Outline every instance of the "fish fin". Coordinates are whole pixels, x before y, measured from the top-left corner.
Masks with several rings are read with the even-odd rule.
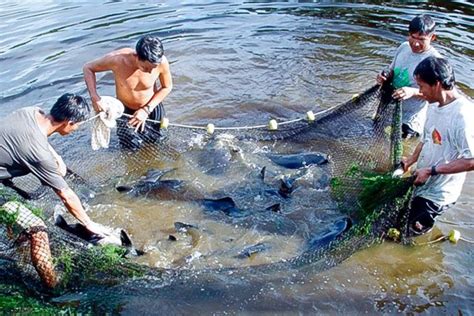
[[[175,222],[174,225],[176,231],[185,231],[192,228],[196,228],[197,230],[197,226],[194,225],[181,222]]]
[[[264,181],[265,180],[266,166],[265,166],[261,169],[260,173],[261,179]]]
[[[69,226],[66,221],[62,215],[58,215],[56,218],[55,223],[55,225],[62,229],[67,230],[68,230]]]
[[[291,193],[292,193],[294,189],[293,186],[294,180],[283,178],[284,179],[280,179],[280,183],[279,194],[285,198],[289,197]]]
[[[122,193],[123,192],[129,192],[133,190],[134,189],[130,186],[124,185],[120,186],[117,186],[116,189],[117,191]]]
[[[215,199],[204,199],[203,201],[203,205],[204,205],[206,209],[213,210],[220,210],[222,211],[228,209],[237,207],[234,201],[231,197],[223,197],[225,198]]]
[[[141,256],[146,254],[146,252],[142,250],[138,249],[135,249],[135,255],[137,256]]]
[[[177,170],[177,168],[170,168],[168,169],[160,170],[154,169],[148,170],[148,171],[145,177],[144,182],[154,183],[158,181],[165,175],[173,171]]]
[[[325,229],[323,232],[311,238],[309,242],[309,249],[314,249],[326,247],[330,245],[333,241],[342,237],[352,226],[352,221],[349,217],[345,217],[336,221]]]
[[[67,222],[62,215],[58,215],[55,221],[55,225],[60,228],[77,237],[93,244],[97,244],[100,239],[102,239],[102,237],[89,231],[84,225],[79,223],[72,225],[68,224]]]
[[[274,204],[266,208],[266,210],[271,210],[269,211],[275,212],[277,213],[281,211],[281,204],[279,203],[275,203],[277,204]]]
[[[126,231],[122,229],[121,231],[120,229],[120,236],[121,246],[125,248],[126,248],[126,252],[125,257],[134,256],[141,256],[145,254],[145,251],[137,249],[133,246],[133,243],[130,237]]]
[[[236,217],[243,217],[248,215],[248,212],[238,208],[237,207],[234,201],[231,197],[225,197],[220,199],[206,199],[202,200],[202,204],[207,211],[220,211],[229,216]]]
[[[128,248],[133,247],[133,244],[130,237],[125,230],[122,229],[120,232],[120,238],[122,246]]]

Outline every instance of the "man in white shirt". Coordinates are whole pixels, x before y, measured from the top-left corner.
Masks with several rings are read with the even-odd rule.
[[[454,86],[455,80],[453,69],[446,59],[431,56],[423,60],[415,69],[414,73],[421,95],[430,103],[426,120],[422,139],[411,156],[403,160],[405,171],[416,162],[415,183],[416,187],[409,211],[408,222],[408,234],[413,235],[424,234],[433,227],[435,218],[451,205],[455,203],[460,196],[467,172],[474,170],[474,103],[458,93]]]

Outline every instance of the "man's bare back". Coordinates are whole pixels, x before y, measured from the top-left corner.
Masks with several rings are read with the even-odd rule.
[[[101,103],[101,98],[97,92],[95,72],[113,71],[116,89],[116,96],[127,108],[135,111],[132,118],[129,123],[137,129],[143,129],[145,121],[148,116],[163,100],[170,92],[172,88],[172,80],[168,61],[162,52],[162,46],[160,54],[153,56],[153,50],[150,54],[150,48],[144,53],[140,51],[129,48],[119,49],[84,65],[84,77],[95,109],[98,113],[102,110]],[[159,40],[150,36],[147,36],[153,40]],[[151,55],[149,58],[147,54]]]

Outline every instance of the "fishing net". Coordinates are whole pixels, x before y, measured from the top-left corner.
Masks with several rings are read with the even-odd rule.
[[[120,283],[122,295],[138,289],[154,291],[164,286],[192,278],[195,282],[205,284],[219,278],[220,272],[240,279],[242,275],[254,275],[256,271],[269,271],[295,269],[310,265],[315,272],[326,269],[348,258],[352,253],[381,239],[389,228],[402,222],[410,195],[411,181],[392,177],[393,168],[401,157],[401,105],[391,99],[390,86],[375,86],[344,103],[297,119],[285,120],[269,117],[270,123],[256,126],[223,127],[210,125],[194,126],[148,121],[144,130],[138,132],[127,125],[130,117],[124,116],[118,119],[116,132],[110,134],[109,149],[90,151],[90,131],[85,129],[76,133],[66,142],[54,139],[54,146],[63,157],[70,170],[66,178],[68,182],[84,201],[93,202],[95,193],[108,190],[124,179],[139,181],[149,169],[160,168],[167,162],[171,164],[180,159],[200,167],[211,161],[211,166],[200,170],[199,175],[225,179],[219,183],[231,182],[226,176],[224,164],[235,165],[233,156],[245,157],[256,155],[251,165],[254,172],[269,162],[269,154],[302,154],[291,152],[292,148],[306,148],[326,155],[328,162],[319,166],[318,185],[307,192],[318,200],[309,200],[309,204],[318,203],[337,210],[337,217],[346,219],[347,224],[336,236],[322,230],[320,237],[310,240],[309,235],[305,235],[308,245],[295,257],[259,266],[243,268],[222,267],[189,272],[184,269],[160,269],[137,264],[124,258],[126,251],[119,247],[92,247],[82,240],[52,225],[51,213],[57,203],[57,198],[31,175],[15,179],[9,185],[22,196],[36,199],[33,204],[45,210],[45,222],[32,214],[30,221],[34,223],[11,229],[14,222],[18,227],[18,214],[10,210],[2,219],[0,239],[2,266],[0,276],[32,281],[36,279],[35,287],[42,283],[60,289],[77,288],[89,284],[109,286]],[[258,221],[274,217],[273,211],[267,209],[248,219],[232,219],[252,226]],[[239,203],[249,210],[267,206],[245,196]],[[232,140],[232,146],[213,147],[208,151],[206,145],[216,140]],[[308,180],[316,175],[307,171],[312,168],[303,161],[300,170]],[[204,152],[203,159],[187,154],[197,147]],[[215,150],[225,149],[219,162],[212,161]],[[2,195],[6,201],[12,200],[11,189],[5,188]],[[227,193],[239,193],[231,183],[223,189]],[[286,213],[280,213],[278,218],[284,218]],[[291,203],[291,197],[283,200]]]

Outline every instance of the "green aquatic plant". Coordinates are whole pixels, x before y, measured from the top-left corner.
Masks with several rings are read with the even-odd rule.
[[[125,249],[114,245],[106,245],[90,248],[89,251],[91,260],[90,263],[91,270],[86,270],[86,274],[88,273],[92,275],[95,271],[115,273],[116,271],[115,267],[120,264],[124,261]]]
[[[0,224],[10,225],[14,224],[18,216],[18,212],[15,214],[10,214],[6,212],[2,205],[8,202],[19,202],[26,207],[36,216],[44,220],[46,218],[43,210],[29,203],[18,195],[11,192],[3,187],[0,187]]]
[[[23,203],[34,215],[44,220],[46,219],[46,217],[43,210],[40,208],[39,208],[27,203]]]
[[[362,170],[357,164],[353,163],[342,176],[333,178],[331,182],[331,188],[333,196],[342,208],[357,220],[358,224],[354,229],[357,234],[366,235],[372,232],[374,223],[380,218],[382,214],[397,214],[403,210],[411,196],[411,192],[410,188],[411,184],[409,179],[394,178],[391,173],[380,173]]]
[[[143,276],[145,272],[145,267],[132,263],[125,257],[126,251],[124,248],[113,245],[105,245],[103,246],[93,246],[86,248],[82,248],[79,250],[74,250],[63,248],[59,255],[54,258],[54,262],[61,274],[60,283],[62,287],[77,286],[91,282],[98,283],[108,280],[107,283],[110,283],[117,279],[125,278],[131,278]]]
[[[26,291],[23,287],[13,284],[6,284],[0,283],[0,314],[3,315],[73,315],[77,314],[76,310],[72,307],[58,307],[30,295]]]
[[[405,184],[407,180],[392,177],[391,173],[387,174],[381,174],[364,172],[360,179],[362,189],[358,197],[359,214],[362,218],[372,214],[382,203],[382,205],[395,200],[407,189]]]
[[[72,248],[63,246],[56,251],[53,256],[53,262],[60,273],[60,282],[61,286],[76,285],[92,280],[100,281],[105,275],[117,278],[123,278],[138,277],[143,275],[145,270],[140,265],[132,263],[125,257],[126,249],[113,245],[106,245],[102,246],[90,247],[85,246],[77,248]],[[18,218],[20,212],[8,212],[1,206],[5,203],[11,201],[17,201],[28,208],[33,214],[41,218],[45,218],[43,210],[26,203],[23,199],[3,188],[0,188],[0,197],[3,201],[0,205],[0,224],[14,227],[14,225]]]
[[[74,252],[69,249],[65,247],[62,247],[61,251],[59,252],[60,254],[54,257],[53,258],[53,262],[56,267],[62,272],[61,277],[61,283],[64,284],[68,284],[71,278],[74,271],[73,267],[74,265],[73,261],[74,259]]]
[[[14,224],[17,220],[19,213],[18,211],[14,213],[10,213],[5,210],[1,205],[0,208],[0,224],[7,225],[5,226],[10,226]]]

